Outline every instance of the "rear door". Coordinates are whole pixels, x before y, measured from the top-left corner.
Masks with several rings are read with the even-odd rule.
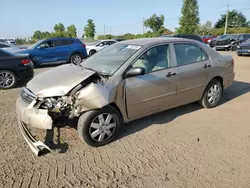
[[[57,61],[63,62],[67,62],[69,58],[69,56],[70,56],[73,49],[71,43],[72,45],[72,40],[68,39],[59,39],[55,41],[55,52],[57,57]]]
[[[196,101],[200,99],[207,84],[212,76],[213,66],[208,56],[198,45],[191,43],[174,43],[174,49],[176,57],[176,65],[178,74],[177,79],[177,102],[180,104],[184,104]]]

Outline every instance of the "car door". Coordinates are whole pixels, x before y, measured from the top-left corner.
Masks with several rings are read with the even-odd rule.
[[[190,43],[174,43],[174,49],[176,57],[176,65],[178,74],[177,79],[177,104],[184,104],[196,101],[201,99],[203,92],[205,88],[212,76],[213,66],[208,56],[198,45]]]
[[[132,67],[141,67],[145,68],[145,74],[140,76],[132,77],[126,79],[125,89],[126,95],[126,101],[128,116],[130,120],[136,119],[162,110],[175,105],[176,93],[176,68],[171,68],[172,64],[171,52],[172,52],[169,44],[155,46],[145,51],[132,65]]]
[[[51,62],[55,62],[57,61],[57,57],[55,53],[55,44],[54,40],[46,40],[38,46],[37,46],[32,55],[40,64],[46,64]]]
[[[71,54],[72,49],[70,49],[70,40],[66,39],[59,39],[55,41],[55,53],[57,57],[57,61],[60,62],[67,62],[69,58],[69,57]]]

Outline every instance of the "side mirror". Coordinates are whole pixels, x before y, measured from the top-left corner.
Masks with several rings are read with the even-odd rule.
[[[144,75],[145,73],[145,68],[139,67],[134,67],[130,69],[126,74],[126,78],[133,77],[141,75]]]

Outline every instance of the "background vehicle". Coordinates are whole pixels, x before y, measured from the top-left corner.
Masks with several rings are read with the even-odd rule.
[[[216,36],[212,35],[205,35],[207,36],[203,36],[202,39],[204,43],[209,44],[211,41],[212,40],[216,38]]]
[[[21,54],[17,55],[10,52],[6,50],[0,49],[0,88],[3,89],[8,89],[14,87],[15,87],[18,82],[26,82],[33,78],[33,69],[32,62],[28,55],[29,54]]]
[[[47,39],[41,40],[27,47],[27,49],[19,51],[15,53],[28,53],[34,62],[34,66],[37,66],[49,64],[58,64],[70,62],[75,64],[79,64],[81,63],[83,59],[87,57],[87,53],[86,49],[85,44],[80,41],[80,40],[72,38],[51,38]]]
[[[196,40],[203,43],[203,41],[201,37],[197,35],[185,34],[175,34],[171,35],[163,35],[159,37],[171,37],[184,38],[189,39]]]
[[[112,39],[110,40],[100,40],[93,43],[89,43],[89,45],[86,45],[87,53],[90,57],[91,56],[97,52],[117,42],[117,41]]]
[[[116,39],[112,39],[118,42],[126,40],[127,39],[118,38],[114,38]]]
[[[237,51],[235,52],[239,55],[237,56],[250,55],[250,39],[247,40],[243,42],[237,46]]]
[[[6,43],[11,44],[16,44],[15,39],[13,38],[8,38],[10,39],[6,39]]]
[[[223,38],[218,40],[216,40],[216,48],[214,49],[219,50],[226,50],[226,51],[230,50],[235,51],[237,47],[237,45],[238,45],[243,42],[250,38],[250,34],[230,34]]]
[[[229,35],[221,35],[213,39],[209,42],[209,46],[213,48],[214,47],[216,46],[216,41],[219,40],[220,40],[227,37]]]
[[[224,89],[231,85],[234,79],[234,62],[232,56],[225,56],[221,55],[203,43],[192,40],[177,38],[149,38],[143,39],[128,40],[116,43],[104,49],[85,60],[81,67],[77,66],[63,65],[41,73],[32,79],[22,91],[16,105],[20,128],[29,145],[37,155],[42,148],[49,148],[41,142],[35,142],[27,136],[30,134],[25,133],[26,125],[36,128],[45,129],[52,129],[52,122],[58,118],[64,117],[69,118],[79,117],[77,126],[77,130],[80,138],[88,144],[95,147],[102,146],[114,140],[124,122],[126,123],[164,110],[194,102],[199,101],[202,106],[208,108],[212,108],[218,105],[222,97]]]
[[[0,48],[8,50],[13,52],[18,51],[22,48],[20,48],[18,46],[11,44],[9,44],[4,42],[0,42]]]

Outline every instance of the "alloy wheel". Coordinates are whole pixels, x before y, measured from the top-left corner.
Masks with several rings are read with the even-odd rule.
[[[4,71],[0,73],[0,87],[3,88],[8,88],[12,87],[15,83],[15,77],[12,73],[8,72],[4,72]]]
[[[82,61],[82,59],[80,55],[76,54],[74,54],[71,59],[71,62],[74,64],[79,65]]]
[[[117,126],[117,122],[114,116],[108,113],[103,113],[94,118],[94,119],[90,125],[89,129],[89,133],[92,139],[97,142],[103,142],[109,139],[114,133]]]

